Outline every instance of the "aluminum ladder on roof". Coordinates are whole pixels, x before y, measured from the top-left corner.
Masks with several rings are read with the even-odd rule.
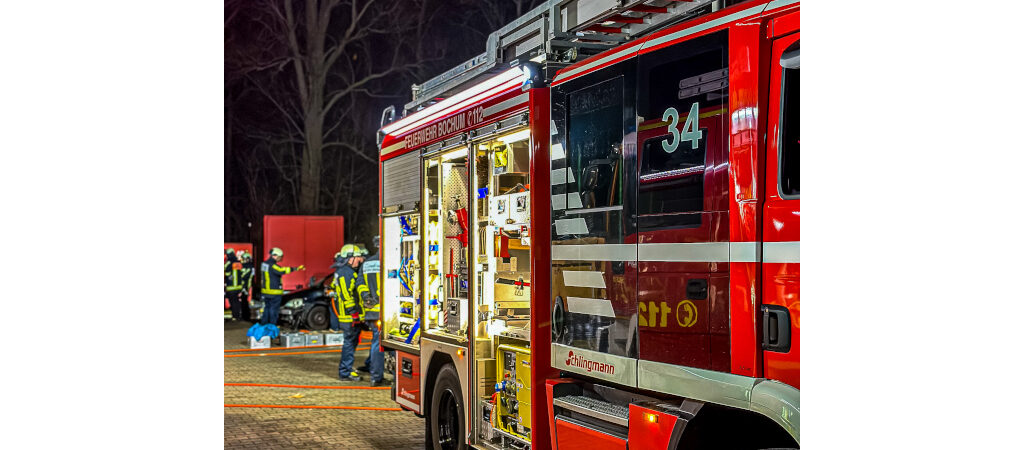
[[[532,59],[542,62],[547,80],[553,77],[555,71],[580,59],[619,45],[668,25],[715,11],[725,4],[738,3],[736,0],[549,0],[489,35],[484,52],[420,84],[412,86],[413,99],[404,107],[406,115],[465,89],[471,82],[483,76],[501,71],[513,60],[525,61]]]

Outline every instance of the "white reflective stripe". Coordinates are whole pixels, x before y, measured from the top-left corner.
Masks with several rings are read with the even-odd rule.
[[[653,39],[651,39],[642,44],[640,51],[690,35],[704,31],[715,27],[760,13],[765,9],[765,5],[754,6],[726,16],[672,33]]]
[[[581,209],[565,211],[567,212],[564,214],[581,214],[602,212],[621,211],[623,206],[619,205],[616,206],[600,207]]]
[[[530,94],[527,92],[497,104],[488,107],[483,110],[483,116],[487,117],[512,107],[519,104],[527,102]]]
[[[763,259],[763,263],[800,263],[799,241],[781,242],[767,242],[750,241],[744,242],[663,243],[629,244],[559,245],[552,245],[552,260],[628,261],[634,258],[639,261],[662,262],[759,262]],[[572,272],[566,271],[566,286],[599,287],[579,284],[570,284],[569,277]]]
[[[553,169],[551,172],[551,185],[559,185],[567,183],[571,183],[575,182],[571,168],[562,168],[560,169]]]
[[[390,146],[386,147],[381,150],[381,154],[384,155],[391,153],[391,152],[405,148],[406,144],[404,139],[399,142]]]
[[[400,395],[396,395],[395,401],[400,404],[407,407],[416,412],[420,411],[419,405],[411,401],[404,398]]]
[[[760,242],[731,242],[730,245],[729,258],[731,262],[759,262],[760,260],[761,251]]]
[[[801,0],[774,0],[765,5],[764,11],[769,11],[794,4],[799,2]]]
[[[606,288],[603,272],[597,271],[567,271],[562,272],[565,286],[578,287],[598,288],[602,289]]]
[[[729,242],[705,242],[703,243],[671,243],[649,244],[639,244],[638,253],[638,261],[690,262],[729,262]]]
[[[555,169],[551,170],[551,184],[552,186],[565,184],[565,177],[566,169],[562,168],[563,169]]]
[[[637,375],[637,359],[553,343],[551,343],[551,367],[596,378],[608,380],[629,387],[636,387]]]
[[[766,263],[800,263],[800,241],[792,241],[788,242],[763,242],[763,261]]]
[[[551,204],[553,210],[561,210],[565,209],[566,205],[566,201],[565,194],[553,194],[551,197]]]
[[[553,136],[558,134],[557,127],[557,126],[554,120],[551,120],[550,125],[550,134]]]
[[[571,192],[566,194],[567,204],[568,208],[582,208],[582,203],[578,192]]]
[[[561,219],[555,220],[556,233],[559,235],[582,235],[589,234],[589,228],[587,227],[585,219],[581,218],[572,218],[570,219]]]
[[[562,159],[566,157],[563,147],[560,143],[555,143],[551,145],[551,161]]]
[[[637,256],[637,248],[636,244],[593,244],[571,245],[557,245],[552,245],[551,252],[551,259],[561,261],[635,261]]]
[[[610,300],[604,299],[585,298],[579,297],[567,297],[566,307],[569,312],[583,314],[594,315],[614,318],[615,314]]]

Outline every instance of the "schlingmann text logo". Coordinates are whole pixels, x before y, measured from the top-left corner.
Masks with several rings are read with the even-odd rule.
[[[584,369],[588,372],[596,371],[610,375],[614,375],[615,369],[613,365],[603,363],[586,359],[585,357],[577,355],[575,355],[571,350],[565,363],[568,366]]]

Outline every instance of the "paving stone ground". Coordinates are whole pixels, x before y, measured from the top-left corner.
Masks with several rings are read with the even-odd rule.
[[[316,448],[373,449],[418,449],[424,447],[424,421],[412,413],[405,411],[257,408],[224,407],[224,448],[229,449],[256,448]],[[224,366],[224,383],[277,384],[331,386],[369,386],[368,375],[364,374],[364,381],[356,383],[343,383],[336,378],[340,352],[284,356],[225,357]],[[355,406],[396,408],[388,390],[280,388],[237,386],[224,386],[224,404],[261,405],[310,405]],[[225,349],[248,349],[245,333],[250,324],[246,322],[225,322]],[[367,349],[356,352],[356,366],[361,365],[367,354]],[[251,355],[261,352],[231,352],[224,355]],[[362,340],[363,346],[368,345],[369,340]],[[284,353],[292,350],[265,352]],[[302,349],[297,351],[307,351],[319,349]],[[333,350],[341,347],[326,347]],[[298,393],[302,398],[293,398]]]

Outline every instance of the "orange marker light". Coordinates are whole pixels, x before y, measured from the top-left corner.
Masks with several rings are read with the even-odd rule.
[[[461,358],[462,358],[465,352],[465,350],[463,349],[458,349],[457,351],[457,355]]]
[[[645,413],[645,417],[648,422],[653,423],[657,423],[658,421],[658,415],[650,413]]]

